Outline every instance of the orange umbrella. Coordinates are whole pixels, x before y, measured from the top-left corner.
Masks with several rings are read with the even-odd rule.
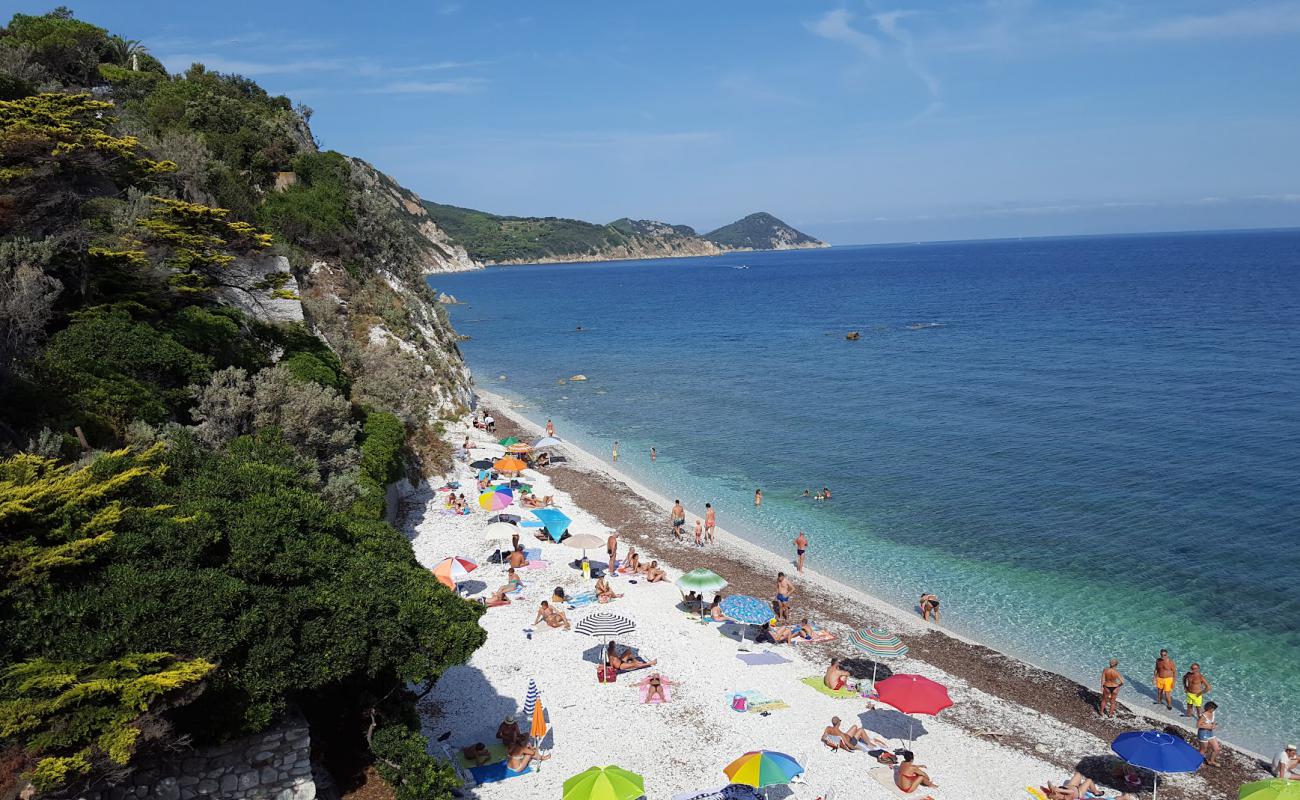
[[[495,469],[501,472],[518,472],[527,468],[527,464],[520,459],[508,456],[496,461],[493,465]]]
[[[536,702],[534,707],[531,724],[530,735],[533,739],[538,740],[542,739],[546,735],[548,728],[545,718],[545,713],[540,698]]]

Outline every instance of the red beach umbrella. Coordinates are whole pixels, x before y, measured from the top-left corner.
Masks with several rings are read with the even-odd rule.
[[[914,713],[934,715],[954,704],[946,688],[940,684],[925,677],[913,674],[896,674],[875,685],[879,700],[904,713],[910,714]]]

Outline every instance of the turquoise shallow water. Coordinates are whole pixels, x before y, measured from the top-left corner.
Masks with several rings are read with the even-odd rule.
[[[1134,689],[1146,689],[1155,653],[1168,646],[1181,668],[1196,659],[1214,683],[1225,738],[1263,752],[1300,733],[1300,598],[1300,232],[1274,232],[882,246],[659,261],[495,268],[431,280],[468,304],[451,310],[479,384],[533,404],[532,418],[553,418],[562,435],[600,455],[621,441],[620,466],[698,511],[711,500],[724,526],[784,553],[797,530],[808,531],[814,567],[907,607],[927,588],[942,596],[947,627],[1092,684],[1108,656],[1119,657]],[[799,499],[803,488],[833,488],[828,504]],[[751,504],[755,487],[765,490],[762,510]],[[585,383],[558,383],[577,372],[589,376]]]

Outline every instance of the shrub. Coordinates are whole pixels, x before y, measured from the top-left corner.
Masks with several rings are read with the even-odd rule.
[[[405,428],[401,420],[394,415],[382,412],[368,413],[363,429],[363,439],[361,449],[359,484],[362,496],[353,507],[354,514],[382,520],[386,514],[385,502],[387,485],[402,479],[404,473],[402,454],[405,437]]]
[[[396,722],[377,729],[371,738],[371,749],[377,759],[376,770],[393,788],[397,800],[444,800],[453,797],[452,790],[459,787],[460,783],[450,765],[434,758],[427,753],[427,743],[420,731]]]

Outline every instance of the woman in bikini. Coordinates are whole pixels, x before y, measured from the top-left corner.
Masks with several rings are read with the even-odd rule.
[[[518,776],[528,772],[530,763],[534,760],[541,761],[547,760],[550,756],[539,755],[537,750],[531,746],[526,738],[521,738],[511,746],[506,764],[506,771],[509,776]]]
[[[722,596],[720,593],[715,595],[709,609],[709,617],[715,621],[722,622],[727,621],[727,617],[722,613],[721,606]]]
[[[919,602],[921,614],[923,620],[930,620],[937,624],[939,623],[939,613],[940,601],[936,594],[928,592],[921,595]]]
[[[1219,767],[1218,757],[1221,750],[1221,745],[1217,737],[1217,703],[1211,701],[1206,703],[1197,722],[1197,744],[1209,766]]]
[[[620,672],[627,672],[656,665],[657,660],[645,661],[636,656],[630,649],[625,651],[620,656],[614,641],[610,641],[607,650],[607,660],[610,665]]]
[[[646,681],[647,691],[644,702],[649,704],[656,697],[662,702],[667,702],[667,698],[663,687],[680,685],[665,678],[661,674],[656,671],[651,674]]]
[[[596,582],[594,588],[599,603],[607,603],[614,599],[623,597],[623,595],[614,592],[603,575]]]
[[[662,581],[666,579],[666,574],[663,570],[659,568],[657,560],[653,560],[650,565],[646,568],[644,572],[647,582],[652,583]]]
[[[535,625],[544,620],[551,628],[562,628],[568,631],[571,626],[564,613],[552,607],[549,602],[545,600],[541,602],[539,610],[533,624]]]
[[[918,765],[914,763],[914,754],[908,750],[904,750],[902,754],[902,762],[895,774],[895,783],[900,790],[906,793],[911,793],[921,786],[928,788],[938,788],[937,784],[933,783],[925,769],[925,765]]]

